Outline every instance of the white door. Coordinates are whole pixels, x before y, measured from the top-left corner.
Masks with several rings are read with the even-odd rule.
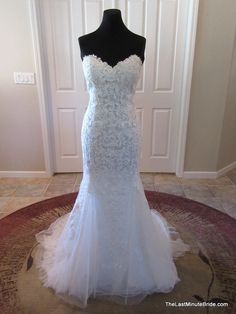
[[[176,160],[180,115],[180,100],[181,96],[185,50],[187,40],[187,23],[190,0],[120,0],[114,1],[110,0],[42,0],[41,5],[41,20],[45,42],[50,84],[52,115],[52,121],[54,133],[55,153],[55,172],[78,172],[82,171],[81,131],[82,121],[89,99],[83,74],[78,39],[81,35],[92,32],[98,27],[102,20],[103,10],[110,8],[117,8],[121,10],[123,20],[131,31],[146,37],[146,44],[145,59],[141,75],[134,98],[136,109],[137,118],[142,130],[142,145],[140,171],[145,172],[176,172]]]

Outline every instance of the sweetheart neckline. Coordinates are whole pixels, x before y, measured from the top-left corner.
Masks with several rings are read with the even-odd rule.
[[[143,64],[141,58],[136,54],[132,54],[127,57],[124,59],[119,61],[113,66],[112,66],[105,61],[102,60],[101,57],[96,56],[98,55],[92,54],[88,54],[83,57],[82,63],[84,63],[85,60],[89,57],[93,57],[99,62],[100,62],[113,70],[114,69],[120,64],[127,62],[127,61],[133,57],[137,57],[139,61],[141,64],[141,65]]]

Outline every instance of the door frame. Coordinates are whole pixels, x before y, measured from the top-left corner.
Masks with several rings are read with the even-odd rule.
[[[31,30],[33,44],[33,48],[37,86],[42,132],[44,155],[46,171],[45,172],[47,176],[52,176],[55,171],[55,163],[53,134],[52,119],[50,107],[50,100],[49,79],[48,70],[46,65],[45,46],[45,41],[43,35],[43,28],[41,21],[40,0],[28,0]],[[185,44],[185,52],[181,94],[179,118],[178,142],[177,145],[176,166],[175,173],[177,177],[183,177],[184,171],[184,165],[186,145],[189,107],[194,56],[198,16],[199,0],[188,0],[189,4],[189,8],[187,24],[187,36]]]

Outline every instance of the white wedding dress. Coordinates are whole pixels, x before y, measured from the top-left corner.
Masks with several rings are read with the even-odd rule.
[[[49,228],[36,234],[38,244],[35,256],[35,262],[43,286],[53,288],[56,294],[67,302],[77,305],[82,308],[86,307],[89,297],[101,297],[122,304],[133,304],[141,302],[147,295],[156,292],[170,292],[180,280],[173,260],[190,250],[190,246],[183,242],[175,228],[170,225],[163,216],[154,209],[150,209],[145,195],[139,172],[139,162],[141,135],[136,120],[133,98],[142,66],[141,58],[134,54],[119,62],[113,67],[94,54],[84,56],[82,64],[90,99],[83,121],[81,133],[83,160],[83,176],[79,191],[72,210],[52,223]]]

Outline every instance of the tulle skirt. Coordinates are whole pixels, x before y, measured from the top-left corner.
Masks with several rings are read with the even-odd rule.
[[[35,254],[35,264],[39,271],[39,277],[44,287],[54,288],[55,293],[66,302],[85,308],[89,297],[102,298],[121,304],[136,304],[141,302],[146,296],[155,292],[169,293],[180,280],[177,271],[174,260],[190,249],[189,245],[183,242],[175,228],[170,225],[163,216],[154,209],[150,209],[144,192],[140,176],[136,175],[132,181],[122,177],[115,178],[113,183],[112,178],[96,179],[84,174],[72,211],[60,217],[50,225],[48,229],[43,230],[35,235],[38,244]]]

